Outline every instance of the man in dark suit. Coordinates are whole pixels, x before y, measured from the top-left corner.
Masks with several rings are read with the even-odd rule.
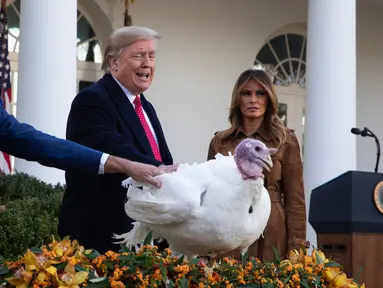
[[[158,186],[160,183],[152,177],[162,173],[161,169],[154,166],[137,163],[124,159],[106,154],[90,148],[88,148],[68,140],[60,139],[37,130],[27,124],[19,122],[4,109],[2,102],[0,98],[0,150],[8,154],[30,161],[35,161],[45,166],[52,167],[76,173],[80,172],[94,175],[108,173],[125,173],[139,181],[146,182]]]
[[[148,89],[152,81],[155,70],[155,62],[156,46],[159,36],[155,31],[147,28],[129,26],[118,29],[111,36],[105,49],[103,67],[106,73],[99,81],[81,91],[73,101],[67,124],[67,138],[78,143],[138,162],[161,166],[165,169],[174,169],[173,160],[165,139],[164,133],[154,108],[142,93]],[[125,213],[124,206],[126,199],[126,189],[121,186],[121,182],[127,177],[123,174],[115,175],[90,176],[79,173],[66,172],[66,179],[67,189],[65,193],[59,219],[59,232],[61,236],[69,235],[73,238],[78,239],[81,245],[95,249],[102,253],[108,250],[119,250],[119,245],[114,244],[113,234],[121,234],[132,230],[132,221]]]

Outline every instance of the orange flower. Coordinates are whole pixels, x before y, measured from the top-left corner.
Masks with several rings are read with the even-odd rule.
[[[119,258],[119,254],[115,252],[111,251],[108,251],[105,253],[106,257],[110,258],[113,261],[117,261],[119,260],[118,256]]]
[[[156,269],[153,274],[152,276],[154,280],[161,281],[162,279],[162,277],[160,269]]]
[[[116,281],[112,280],[110,284],[112,288],[125,288],[125,284],[124,283],[120,281]]]
[[[293,282],[298,283],[300,283],[300,279],[299,275],[295,273],[296,274],[293,274],[291,278],[293,281]]]

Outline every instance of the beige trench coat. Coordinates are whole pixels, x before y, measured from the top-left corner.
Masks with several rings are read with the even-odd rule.
[[[265,186],[269,192],[272,204],[271,207],[271,215],[264,233],[264,237],[253,243],[248,250],[249,256],[257,257],[264,261],[269,261],[274,260],[274,247],[276,248],[281,258],[285,258],[289,250],[293,248],[298,248],[306,244],[306,216],[305,197],[304,193],[302,164],[299,144],[293,130],[287,129],[287,140],[272,157],[273,167],[270,172],[264,170],[265,180]],[[211,141],[208,153],[208,160],[213,159],[217,152],[226,155],[230,150],[233,154],[235,148],[239,142],[248,137],[241,132],[229,142],[220,145],[221,132],[217,132]],[[263,141],[269,147],[277,148],[268,134],[262,127],[251,137]],[[234,251],[226,255],[233,255],[240,260],[239,251]]]

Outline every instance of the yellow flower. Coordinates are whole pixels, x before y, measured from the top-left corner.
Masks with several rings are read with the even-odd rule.
[[[53,250],[58,257],[66,256],[73,252],[73,249],[70,240],[64,240],[60,242],[55,242],[50,245],[52,250]]]
[[[337,288],[345,286],[347,283],[347,278],[346,274],[342,272],[342,273],[336,276],[333,281],[332,284],[334,288]]]
[[[352,278],[348,278],[350,279],[347,279],[347,284],[341,288],[358,288],[359,286],[358,284],[354,282]],[[365,288],[364,284],[359,287],[364,288]]]
[[[25,271],[24,267],[20,267],[14,274],[15,275],[11,277],[6,279],[8,283],[9,283],[17,288],[27,288],[29,285],[32,279],[33,275],[33,273],[28,271]]]
[[[326,282],[331,283],[338,274],[336,270],[330,267],[326,268],[325,268],[322,274],[325,281],[328,281]]]
[[[74,266],[70,263],[68,263],[64,270],[64,272],[59,275],[55,274],[55,278],[54,279],[56,282],[58,287],[63,288],[79,288],[81,283],[82,284],[87,280],[88,276],[88,272],[84,271],[76,272]]]
[[[314,250],[312,254],[312,255],[314,259],[316,264],[324,263],[328,262],[328,258],[327,260],[323,252],[318,250]]]
[[[36,255],[33,253],[28,249],[27,253],[24,255],[25,267],[27,271],[31,272],[36,271],[38,274],[36,278],[38,282],[44,282],[44,281],[49,279],[51,275],[55,275],[56,273],[56,268],[51,265],[57,263],[57,262],[49,260],[47,257],[42,254],[38,254]]]
[[[288,259],[292,264],[297,264],[299,262],[300,256],[300,255],[298,251],[294,249],[295,250],[290,250],[289,254]]]
[[[287,259],[284,260],[280,262],[280,266],[283,266],[291,264],[291,261]]]

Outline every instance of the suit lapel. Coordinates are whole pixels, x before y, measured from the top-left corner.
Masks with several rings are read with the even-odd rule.
[[[153,155],[151,147],[141,123],[134,109],[129,100],[118,84],[108,72],[100,81],[104,84],[103,85],[108,91],[112,100],[115,104],[118,110],[118,112],[132,131],[135,136],[147,155]]]

